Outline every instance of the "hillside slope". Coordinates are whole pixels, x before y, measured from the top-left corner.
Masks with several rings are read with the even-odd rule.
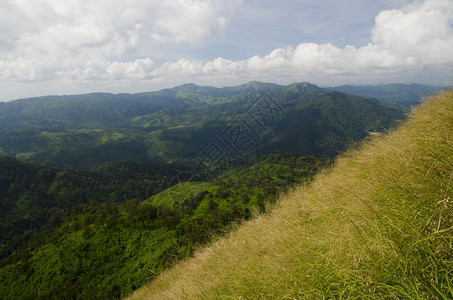
[[[453,193],[453,90],[443,92],[415,109],[409,120],[398,129],[385,136],[377,136],[362,145],[360,149],[350,151],[337,161],[332,170],[318,176],[311,186],[301,188],[280,201],[280,205],[271,213],[260,217],[240,227],[226,238],[199,252],[195,257],[177,265],[160,276],[149,285],[133,294],[130,299],[280,299],[306,298],[310,299],[333,298],[420,298],[447,299],[453,297],[452,271],[453,267],[452,245],[453,229],[452,199]]]

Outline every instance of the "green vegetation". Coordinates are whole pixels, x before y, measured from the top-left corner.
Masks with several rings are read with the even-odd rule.
[[[191,84],[157,92],[137,94],[95,94],[27,99],[0,104],[0,154],[8,157],[0,158],[0,299],[116,299],[129,294],[182,259],[191,257],[196,249],[218,240],[216,245],[224,243],[222,237],[238,224],[246,220],[254,224],[273,217],[267,215],[269,208],[277,206],[276,214],[288,204],[275,202],[278,196],[287,193],[289,187],[308,183],[318,171],[345,149],[354,147],[359,140],[393,127],[404,115],[402,110],[383,106],[376,101],[324,90],[308,83],[295,83],[288,86],[252,82],[241,86],[225,88],[202,87]],[[291,265],[290,251],[294,250],[289,241],[304,232],[305,215],[297,204],[270,229],[266,226],[237,243],[244,245],[258,241],[252,252],[258,259],[273,248],[286,247],[276,256],[284,261],[274,267],[284,274],[268,272],[264,278],[259,277],[260,271],[243,282],[256,281],[248,292],[233,284],[239,293],[254,298],[268,291],[259,286],[262,282],[280,296],[278,285],[265,283],[265,279],[285,280],[299,291],[305,285],[297,281],[298,273],[284,271],[281,266]],[[347,219],[327,224],[315,220],[310,230],[319,233],[320,241],[306,233],[304,238],[313,238],[313,244],[304,241],[311,254],[322,262],[332,240],[322,237],[327,231],[342,237],[341,227]],[[221,286],[220,290],[200,292],[212,297],[230,293],[229,288]],[[219,278],[238,284],[242,279],[229,276],[227,267]],[[365,208],[353,202],[358,215],[368,216]],[[245,251],[243,268],[253,261]],[[367,186],[368,182],[355,182],[354,188]],[[284,232],[286,224],[301,231],[292,231]],[[294,225],[294,213],[303,221]],[[334,212],[350,211],[333,206]],[[327,209],[322,218],[328,218],[332,212]],[[330,282],[331,278],[326,275],[321,282]],[[272,240],[277,232],[282,240]],[[219,282],[210,278],[209,285]],[[232,256],[225,254],[225,263]],[[391,194],[391,189],[382,189]]]
[[[0,298],[13,299],[23,298],[36,299],[116,299],[133,291],[158,274],[177,260],[191,255],[196,248],[209,242],[226,232],[231,225],[251,218],[256,211],[262,211],[290,186],[311,180],[314,175],[326,162],[316,159],[287,154],[267,156],[252,167],[233,170],[211,182],[181,182],[149,198],[153,194],[172,182],[170,178],[164,181],[165,168],[113,163],[87,170],[35,165],[8,158],[1,159],[1,202],[1,239],[2,258],[0,272]]]
[[[179,182],[171,187],[155,195],[146,201],[153,205],[159,207],[165,206],[166,207],[172,207],[189,199],[192,198],[202,192],[208,190],[211,186],[211,184],[206,182]]]
[[[27,257],[29,242],[33,241],[38,244],[46,241],[48,234],[60,226],[64,219],[90,206],[94,203],[120,203],[132,199],[144,200],[168,187],[168,183],[173,176],[174,170],[167,167],[155,165],[139,165],[131,163],[111,163],[89,169],[75,169],[46,165],[38,165],[21,162],[15,159],[7,158],[0,158],[0,264],[3,265],[7,262]]]
[[[369,131],[381,131],[392,127],[397,119],[404,118],[400,110],[382,107],[378,102],[336,92],[328,92],[308,83],[297,83],[287,86],[252,82],[242,86],[226,88],[201,87],[194,85],[186,85],[157,92],[137,94],[93,94],[73,96],[54,96],[12,101],[0,104],[0,153],[26,161],[41,163],[54,163],[67,166],[88,167],[114,161],[133,161],[139,163],[172,163],[176,162],[194,167],[206,147],[239,119],[248,122],[248,130],[255,130],[254,134],[259,136],[258,142],[250,145],[247,160],[256,162],[260,156],[277,152],[289,152],[318,157],[333,158],[349,144],[367,136]]]
[[[310,186],[303,186],[281,199],[276,209],[244,224],[224,238],[220,239],[206,249],[202,249],[191,258],[162,273],[146,287],[133,294],[129,299],[347,299],[453,299],[453,226],[452,200],[453,194],[453,91],[446,91],[416,108],[407,122],[387,135],[378,135],[355,150],[351,150],[338,159],[331,171],[318,175]]]

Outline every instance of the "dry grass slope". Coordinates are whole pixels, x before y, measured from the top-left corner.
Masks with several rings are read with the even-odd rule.
[[[408,121],[389,134],[371,138],[358,149],[350,151],[340,158],[332,169],[320,174],[310,186],[301,187],[281,199],[280,203],[270,214],[261,216],[236,229],[227,237],[202,250],[192,258],[178,264],[132,295],[129,299],[287,299],[358,298],[369,299],[398,298],[453,299],[452,273],[453,269],[453,209],[453,91],[446,91],[430,99],[415,109]]]

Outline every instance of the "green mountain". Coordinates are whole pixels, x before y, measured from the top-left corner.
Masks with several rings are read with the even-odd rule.
[[[156,92],[136,94],[92,94],[72,96],[53,96],[20,100],[0,104],[0,154],[18,158],[22,160],[41,163],[53,163],[70,166],[90,166],[114,161],[157,162],[164,163],[179,162],[195,167],[199,162],[211,159],[205,155],[214,146],[218,151],[217,156],[228,157],[248,157],[244,160],[256,159],[263,155],[283,151],[320,157],[334,157],[352,143],[367,136],[369,132],[386,130],[394,124],[395,120],[404,117],[401,111],[381,106],[375,101],[336,92],[328,92],[308,83],[298,83],[287,86],[253,82],[241,86],[224,88],[202,87],[190,84]]]
[[[452,202],[453,190],[453,91],[449,90],[440,94],[417,107],[405,123],[387,135],[377,135],[356,149],[348,151],[338,159],[331,170],[318,175],[310,185],[301,187],[280,199],[279,204],[272,212],[245,223],[226,237],[201,250],[192,258],[176,265],[156,278],[146,287],[139,290],[127,299],[451,299],[453,295],[453,226]]]

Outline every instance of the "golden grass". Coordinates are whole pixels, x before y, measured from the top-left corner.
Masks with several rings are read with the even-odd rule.
[[[399,298],[403,297],[445,299],[453,297],[452,276],[453,173],[453,91],[447,91],[429,99],[415,110],[408,120],[398,129],[386,135],[372,137],[357,150],[350,150],[338,160],[333,168],[320,174],[310,186],[303,186],[283,197],[271,213],[263,215],[236,228],[228,236],[201,250],[193,257],[164,272],[148,285],[131,295],[128,299],[250,299]]]

